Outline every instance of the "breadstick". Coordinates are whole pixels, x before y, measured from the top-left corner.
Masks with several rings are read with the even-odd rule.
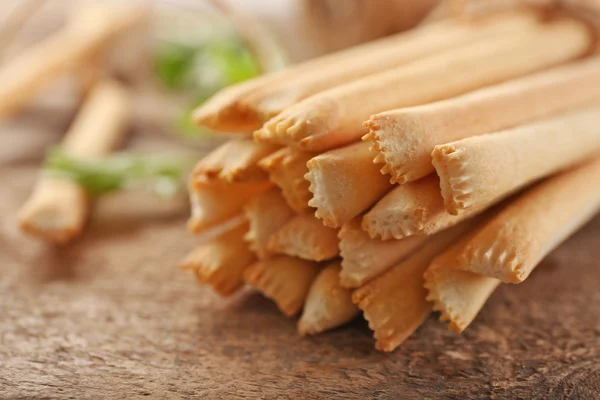
[[[325,225],[333,227],[339,227],[367,209],[388,192],[392,187],[387,178],[378,172],[378,168],[372,161],[372,154],[369,150],[369,144],[360,142],[349,146],[324,153],[313,158],[307,164],[309,172],[304,176],[310,183],[309,189],[313,196],[308,205],[316,208],[315,215],[322,220]]]
[[[138,6],[103,6],[92,7],[60,31],[34,46],[3,65],[0,69],[0,118],[8,115],[16,110],[31,97],[46,83],[59,74],[88,59],[106,42],[141,20],[145,14],[145,8]]]
[[[334,258],[338,255],[339,251],[338,245],[337,230],[323,225],[320,221],[310,214],[303,214],[295,217],[290,220],[278,231],[272,235],[268,245],[268,250],[275,253],[279,253],[314,261],[322,261]]]
[[[381,45],[373,48],[369,51],[364,51],[361,55],[326,65],[317,70],[293,75],[283,82],[262,88],[242,100],[243,104],[260,119],[266,120],[278,114],[295,103],[319,92],[419,59],[437,52],[490,37],[497,37],[505,33],[531,28],[536,22],[535,13],[518,11],[485,18],[473,24],[464,24],[447,21],[415,29],[386,40],[381,40]]]
[[[252,286],[265,296],[273,300],[281,311],[287,316],[291,317],[297,314],[301,310],[313,280],[319,272],[319,268],[317,263],[287,256],[278,256],[267,260],[259,261],[253,264],[245,270],[243,275],[246,283]]]
[[[305,152],[289,148],[283,148],[259,161],[259,166],[267,172],[270,180],[282,190],[283,195],[290,206],[296,213],[305,213],[309,208],[308,203],[312,197],[312,193],[309,190],[309,183],[303,176],[309,171],[306,165],[309,160],[318,154],[316,153]]]
[[[466,329],[474,319],[489,297],[501,282],[497,279],[466,271],[462,271],[455,268],[457,258],[476,232],[474,231],[434,259],[424,274],[425,287],[428,291],[427,300],[433,303],[433,310],[440,312],[440,321],[449,321],[449,328],[460,333]]]
[[[30,197],[19,212],[20,227],[24,232],[46,241],[56,243],[66,243],[80,234],[86,222],[90,209],[89,199],[85,190],[75,182],[41,175]],[[74,157],[87,158],[101,156],[108,153],[120,143],[130,118],[131,108],[130,99],[126,89],[114,81],[103,80],[93,90],[69,129],[61,145],[65,152]]]
[[[363,217],[362,227],[372,239],[381,238],[382,240],[399,239],[414,235],[430,235],[455,225],[464,220],[478,213],[484,209],[471,210],[467,213],[456,216],[451,215],[447,213],[440,193],[439,178],[434,174],[425,178],[396,187],[382,199]]]
[[[522,194],[503,209],[488,223],[477,234],[463,249],[456,262],[456,268],[496,278],[505,282],[518,283],[524,281],[535,267],[544,257],[594,216],[600,209],[600,170],[600,157],[595,160],[573,169],[550,178]]]
[[[341,268],[338,260],[326,266],[317,276],[312,283],[305,302],[303,312],[298,322],[298,332],[302,335],[312,335],[341,326],[354,319],[361,312],[352,301],[352,292],[340,286],[339,280],[339,276]]]
[[[225,297],[235,293],[243,284],[243,270],[257,259],[242,238],[248,229],[248,224],[246,223],[205,244],[198,246],[184,259],[181,265],[181,269],[193,271],[199,282],[210,285],[216,292]]]
[[[364,313],[364,317],[369,321],[369,326],[374,332],[374,336],[376,340],[376,349],[388,352],[392,351],[408,338],[425,320],[431,311],[431,305],[426,299],[427,292],[424,287],[423,274],[434,257],[444,250],[462,233],[469,227],[470,223],[462,224],[433,237],[422,247],[405,260],[386,272],[355,291],[353,295],[353,300]]]
[[[338,235],[340,240],[339,245],[342,260],[341,264],[342,268],[339,279],[341,286],[348,288],[355,288],[359,287],[401,261],[425,243],[427,237],[422,235],[414,236],[400,240],[390,240],[384,241],[376,239],[371,239],[367,233],[361,229],[361,217],[358,217],[343,225]]]
[[[189,230],[195,233],[200,233],[205,230],[213,227],[224,222],[242,211],[244,206],[248,200],[254,196],[267,190],[271,187],[270,182],[257,182],[230,184],[220,182],[210,183],[195,182],[191,180],[189,188],[191,208],[191,215],[188,225]]]
[[[217,148],[198,162],[192,174],[192,179],[203,182],[220,181],[232,183],[240,182],[261,181],[267,180],[268,177],[266,172],[258,166],[258,161],[268,155],[276,151],[278,147],[267,144],[257,143],[250,139],[235,139],[227,142]]]
[[[319,93],[288,108],[265,124],[254,136],[257,140],[293,146],[312,151],[320,151],[341,146],[359,139],[365,132],[363,122],[372,114],[395,108],[418,105],[455,96],[482,87],[544,69],[578,57],[586,53],[591,46],[592,36],[584,24],[567,18],[538,25],[525,33],[520,31],[507,33],[500,38],[489,39],[456,48]]]
[[[431,161],[431,152],[436,145],[512,127],[535,119],[571,108],[600,98],[600,56],[590,59],[486,88],[454,98],[420,106],[394,110],[374,115],[366,124],[371,131],[363,138],[373,141],[374,149],[378,153],[374,161],[383,165],[381,173],[390,174],[392,182],[401,184],[422,178],[434,171]]]
[[[273,188],[268,191],[258,195],[250,200],[244,209],[246,216],[250,224],[245,240],[249,242],[251,250],[255,252],[259,259],[264,259],[269,258],[272,254],[267,248],[271,236],[276,232],[289,220],[295,215],[294,211],[288,206],[279,189]]]
[[[446,209],[453,215],[459,215],[464,211],[479,208],[499,199],[536,180],[582,161],[600,152],[600,106],[594,106],[545,120],[496,133],[469,138],[435,147],[432,153],[433,164],[440,178],[440,184]]]

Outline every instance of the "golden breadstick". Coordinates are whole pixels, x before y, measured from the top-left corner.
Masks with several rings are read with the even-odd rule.
[[[392,182],[401,184],[421,178],[435,171],[431,163],[431,152],[436,145],[512,127],[534,119],[571,108],[600,98],[600,56],[590,59],[486,88],[454,98],[420,106],[389,111],[372,116],[367,124],[371,131],[363,138],[374,142],[374,150],[379,152],[374,161],[383,165],[381,173],[390,174]]]
[[[374,332],[376,340],[376,349],[388,352],[392,351],[408,338],[424,321],[431,312],[431,305],[426,299],[427,292],[424,287],[423,273],[429,265],[432,259],[447,247],[462,233],[469,227],[468,223],[462,224],[433,237],[422,247],[405,260],[386,272],[355,291],[353,295],[353,300],[364,313],[364,317],[369,321],[369,326]]]
[[[69,129],[61,145],[65,152],[74,157],[87,158],[101,156],[108,153],[118,145],[125,133],[125,128],[129,121],[131,112],[130,98],[126,89],[114,81],[103,80],[93,90]],[[31,235],[50,242],[65,243],[79,235],[87,219],[90,209],[88,194],[77,183],[48,176],[41,176],[32,194],[19,212],[20,229]]]
[[[246,223],[209,242],[195,248],[182,262],[181,268],[194,272],[198,280],[202,283],[210,285],[219,294],[224,297],[228,296],[240,289],[243,284],[243,270],[257,259],[242,238],[248,229],[248,224]]]
[[[270,120],[259,130],[254,133],[254,139],[293,146],[312,151],[320,151],[340,146],[359,139],[365,132],[363,122],[372,114],[395,108],[418,105],[455,96],[481,87],[524,75],[573,59],[586,53],[591,46],[592,36],[585,25],[574,20],[563,19],[540,24],[526,32],[509,32],[499,38],[489,39],[456,48],[380,73],[319,93],[292,106]]]
[[[361,229],[361,217],[357,217],[351,221],[343,225],[338,235],[340,240],[339,245],[342,260],[341,264],[342,268],[339,279],[341,286],[348,288],[355,288],[359,287],[401,261],[425,243],[427,236],[421,235],[414,236],[400,240],[385,240],[371,239],[367,233]]]
[[[288,221],[284,226],[271,236],[268,247],[269,251],[298,257],[309,260],[320,261],[331,259],[337,256],[339,252],[337,230],[323,225],[320,221],[310,214],[303,214],[295,217]]]
[[[427,300],[433,303],[433,310],[440,312],[440,321],[449,321],[449,328],[460,333],[469,326],[492,293],[501,282],[497,279],[466,271],[462,271],[455,268],[457,258],[465,246],[474,236],[474,231],[434,259],[424,274],[425,287],[428,291]]]
[[[339,275],[341,268],[338,260],[326,266],[317,276],[312,283],[305,302],[303,312],[298,324],[298,330],[301,335],[312,335],[341,326],[354,319],[361,312],[352,301],[352,292],[348,289],[341,287],[339,281]]]
[[[283,148],[259,161],[259,166],[267,172],[270,180],[274,183],[281,189],[286,200],[290,206],[295,212],[300,213],[306,212],[309,208],[308,203],[312,196],[309,190],[309,183],[303,176],[309,171],[306,165],[309,160],[318,154],[316,153],[305,152],[289,148]]]
[[[529,28],[536,23],[535,13],[518,11],[483,19],[473,24],[463,24],[451,21],[446,21],[414,29],[387,39],[380,40],[381,45],[364,51],[361,55],[348,60],[339,60],[314,71],[295,74],[283,82],[262,88],[242,100],[243,104],[260,119],[265,120],[274,116],[295,103],[319,92],[419,59],[437,52],[479,40],[484,37],[499,36],[507,32]]]
[[[524,281],[535,267],[544,257],[594,216],[600,208],[600,172],[600,157],[595,160],[546,180],[521,195],[511,202],[477,233],[473,239],[464,247],[456,262],[456,268],[469,271],[496,278],[505,282],[518,283]]]
[[[455,225],[464,220],[478,213],[484,209],[471,210],[467,213],[456,216],[451,215],[447,213],[440,193],[439,178],[433,174],[425,178],[396,187],[382,199],[363,217],[362,228],[368,233],[371,238],[381,238],[382,240],[399,239],[414,235],[430,235]]]
[[[92,7],[60,31],[34,46],[3,65],[0,69],[0,117],[4,117],[17,109],[40,89],[47,82],[61,73],[88,59],[103,45],[109,40],[141,20],[145,13],[145,8],[139,6],[103,6]]]
[[[325,225],[333,227],[339,227],[370,207],[388,192],[392,187],[387,178],[378,172],[378,166],[373,163],[368,143],[359,142],[349,146],[324,153],[313,158],[307,164],[309,172],[304,176],[310,183],[309,190],[314,194],[308,204],[316,209],[315,215],[322,220]]]
[[[483,207],[538,179],[580,162],[600,152],[600,106],[594,106],[538,122],[491,134],[469,138],[435,147],[432,153],[433,164],[440,178],[440,184],[446,209],[453,215],[459,215],[465,211]]]
[[[288,206],[279,189],[275,188],[258,195],[251,199],[244,208],[245,214],[250,224],[250,226],[245,239],[249,242],[251,250],[255,252],[259,259],[264,259],[269,258],[272,254],[267,248],[271,236],[276,232],[289,220],[295,215],[294,211]]]
[[[258,161],[268,155],[276,151],[278,147],[272,145],[254,142],[252,139],[234,139],[225,143],[214,150],[198,162],[192,174],[192,179],[197,181],[208,182],[218,180],[231,183],[240,182],[259,181],[266,180],[268,177],[266,172],[258,166]]]
[[[267,260],[259,261],[244,270],[244,278],[245,282],[254,287],[265,296],[273,300],[281,311],[287,316],[293,316],[300,312],[304,303],[312,282],[318,273],[320,268],[317,263],[288,256],[279,256]]]
[[[212,183],[190,182],[189,188],[191,208],[191,215],[188,225],[189,230],[195,233],[199,233],[224,222],[242,211],[243,207],[250,198],[269,189],[271,186],[270,182],[255,182],[230,184],[219,182]]]

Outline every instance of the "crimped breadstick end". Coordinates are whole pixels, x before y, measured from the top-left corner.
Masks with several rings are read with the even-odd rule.
[[[192,179],[203,182],[212,182],[217,180],[231,183],[257,181],[266,180],[268,177],[266,172],[258,166],[259,160],[276,151],[278,147],[266,144],[256,143],[250,139],[235,139],[227,142],[217,148],[198,162],[192,174]]]
[[[361,217],[357,217],[351,221],[343,225],[338,235],[340,241],[339,246],[342,259],[341,265],[342,269],[339,277],[341,286],[348,288],[357,288],[381,274],[410,255],[428,240],[426,236],[414,236],[400,240],[390,240],[384,241],[370,238],[368,234],[361,228]]]
[[[439,176],[443,199],[448,212],[457,216],[463,211],[484,206],[505,196],[534,181],[587,159],[600,151],[600,130],[596,128],[600,123],[600,106],[594,106],[542,121],[495,133],[460,140],[452,143],[436,146],[432,154],[434,166]]]
[[[264,259],[269,258],[272,254],[268,249],[268,244],[271,237],[277,231],[289,220],[295,215],[294,211],[288,206],[279,189],[275,188],[253,197],[244,208],[245,214],[249,222],[249,229],[244,239],[249,243],[251,250],[255,252],[259,259]]]
[[[244,278],[245,282],[255,288],[265,296],[273,300],[277,305],[281,312],[290,317],[299,313],[304,303],[312,282],[319,272],[318,264],[313,262],[287,256],[278,256],[268,260],[260,261],[253,264],[244,271]]]
[[[510,203],[467,244],[458,263],[457,268],[496,278],[508,283],[519,283],[525,280],[543,258],[593,217],[600,208],[600,187],[597,183],[600,179],[600,158],[548,179],[529,190]]]
[[[484,209],[471,210],[459,216],[454,216],[447,213],[440,193],[439,180],[434,174],[430,176],[395,188],[381,200],[363,217],[362,228],[368,233],[371,238],[381,238],[382,240],[399,239],[416,235],[430,235],[453,226],[464,220],[477,214]]]
[[[444,52],[319,93],[291,106],[264,124],[263,128],[254,133],[255,140],[292,146],[311,151],[321,151],[341,146],[357,140],[366,133],[363,123],[371,115],[385,110],[422,104],[451,97],[512,78],[518,77],[574,59],[587,53],[593,41],[589,30],[584,24],[566,18],[539,24],[526,31],[509,32],[493,40],[482,40]],[[467,68],[471,73],[465,74]]]
[[[188,228],[191,232],[198,233],[222,223],[236,215],[242,211],[244,206],[250,198],[269,189],[271,186],[270,182],[259,182],[228,184],[219,182],[213,183],[205,183],[191,181],[189,186],[189,190],[191,207],[191,216],[188,222]]]
[[[357,143],[349,146],[324,153],[313,158],[307,164],[309,172],[304,176],[310,183],[309,189],[312,193],[313,197],[308,204],[316,209],[315,214],[317,218],[322,219],[325,225],[333,227],[339,227],[370,207],[379,199],[385,195],[392,187],[387,178],[378,172],[378,167],[373,162],[368,143]]]
[[[243,237],[248,228],[248,224],[244,224],[211,241],[196,248],[181,263],[181,269],[193,271],[199,282],[210,285],[217,293],[224,297],[231,295],[243,286],[243,270],[257,259],[244,241]]]
[[[285,254],[315,261],[322,261],[331,259],[337,256],[339,252],[337,234],[337,230],[323,225],[320,221],[310,214],[303,214],[295,217],[288,221],[284,226],[271,236],[268,247],[268,250],[275,253]]]
[[[282,190],[283,195],[290,206],[296,213],[303,213],[309,209],[308,203],[312,197],[312,193],[309,190],[309,183],[303,176],[309,171],[306,165],[309,160],[318,154],[317,153],[305,152],[289,148],[283,148],[268,156],[259,161],[259,166],[267,172],[270,180]]]
[[[424,287],[423,274],[434,257],[450,245],[468,226],[463,224],[434,237],[407,259],[357,290],[353,294],[353,300],[363,312],[365,317],[369,322],[369,327],[373,330],[376,341],[376,349],[388,352],[392,351],[405,341],[425,320],[431,311],[431,305],[426,299],[427,292]]]
[[[588,103],[600,97],[600,57],[593,58],[482,89],[457,97],[425,105],[394,110],[374,115],[365,124],[370,130],[365,139],[373,141],[376,163],[382,164],[381,173],[390,174],[391,182],[403,184],[421,178],[435,171],[431,162],[431,153],[437,145],[516,126],[523,123]]]
[[[352,320],[358,315],[360,311],[352,302],[352,294],[350,290],[340,286],[339,279],[339,275],[341,268],[339,262],[335,262],[326,266],[317,276],[313,281],[307,296],[302,315],[298,323],[298,332],[302,335],[312,335],[341,326]]]

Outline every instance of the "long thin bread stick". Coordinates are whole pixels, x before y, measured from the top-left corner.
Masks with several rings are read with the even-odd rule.
[[[258,165],[259,160],[276,151],[279,147],[262,143],[257,143],[249,139],[235,139],[226,142],[214,150],[198,162],[192,174],[192,179],[203,182],[220,181],[232,183],[240,182],[263,181],[268,178],[267,173],[262,169]]]
[[[270,259],[257,262],[253,264],[244,271],[244,281],[258,290],[265,296],[273,300],[281,311],[287,316],[294,316],[301,310],[313,280],[319,272],[319,267],[317,263],[288,256],[280,256]]]
[[[315,215],[322,220],[325,225],[333,227],[338,227],[347,222],[367,209],[388,192],[392,187],[387,178],[378,171],[378,166],[373,163],[368,143],[360,142],[346,147],[329,151],[312,158],[307,164],[309,172],[304,176],[310,183],[309,189],[313,195],[308,204],[316,208]]]
[[[369,321],[369,327],[373,330],[377,349],[388,352],[392,351],[408,338],[425,320],[431,311],[431,305],[426,299],[427,293],[424,287],[423,274],[434,257],[443,251],[461,234],[472,224],[466,223],[455,227],[432,238],[422,247],[405,260],[375,279],[355,291],[353,295],[353,300],[364,313],[365,318]]]
[[[354,319],[361,312],[352,301],[352,292],[348,289],[341,287],[339,281],[339,275],[341,268],[339,260],[326,266],[317,276],[312,283],[305,302],[303,312],[298,322],[298,330],[301,335],[312,335],[341,326]]]
[[[342,259],[341,265],[342,269],[339,278],[341,286],[348,288],[358,288],[384,272],[410,255],[426,242],[428,236],[420,235],[414,236],[400,240],[385,240],[371,239],[367,233],[361,229],[361,217],[358,217],[343,225],[338,234],[340,241],[339,246]]]
[[[456,268],[496,278],[505,282],[516,283],[524,281],[539,262],[548,254],[594,216],[600,209],[600,158],[548,179],[522,194],[502,210],[488,223],[481,230],[463,249],[456,262]]]
[[[471,24],[463,24],[447,21],[415,29],[382,42],[382,45],[365,50],[361,55],[348,60],[343,60],[323,66],[317,70],[291,76],[283,82],[257,90],[242,100],[243,105],[257,115],[259,119],[266,120],[274,116],[295,103],[317,93],[375,73],[381,72],[424,57],[439,51],[476,41],[486,37],[498,36],[521,29],[527,29],[536,23],[536,14],[521,10],[485,18]]]
[[[451,97],[489,85],[544,69],[581,56],[589,50],[593,38],[585,25],[574,20],[562,19],[538,25],[525,33],[520,31],[506,34],[501,37],[462,46],[377,74],[314,95],[288,108],[264,124],[262,129],[255,131],[254,136],[257,140],[293,146],[312,151],[321,151],[341,146],[359,139],[366,132],[363,123],[372,114],[396,108],[422,104]]]
[[[282,190],[283,195],[290,206],[296,213],[305,213],[309,208],[308,203],[312,197],[312,193],[309,190],[309,183],[303,176],[309,171],[306,165],[309,160],[318,154],[298,150],[289,148],[282,148],[271,155],[266,157],[259,161],[259,166],[267,172],[270,180]]]
[[[290,220],[282,227],[277,232],[272,235],[268,246],[268,250],[275,253],[285,254],[315,261],[322,261],[331,259],[337,256],[339,252],[337,230],[323,225],[320,221],[310,214],[303,214],[295,217]]]
[[[74,157],[86,158],[101,156],[109,152],[119,144],[125,132],[125,128],[130,119],[131,109],[129,94],[120,84],[109,80],[103,80],[93,90],[69,129],[61,145],[65,152]],[[43,240],[56,243],[66,243],[80,234],[86,222],[90,209],[89,199],[85,190],[76,183],[47,176],[41,176],[32,194],[19,212],[20,227],[25,232]]]
[[[211,183],[193,182],[190,182],[189,190],[191,207],[191,216],[188,222],[188,226],[189,230],[195,233],[200,233],[205,230],[218,225],[233,217],[242,211],[245,204],[252,197],[269,189],[271,185],[269,181],[231,184],[219,182]]]
[[[444,202],[440,192],[439,178],[434,174],[424,178],[396,187],[384,197],[363,217],[362,228],[368,233],[371,238],[379,238],[383,240],[400,239],[414,235],[430,235],[453,226],[466,219],[481,212],[484,208],[471,210],[458,216],[448,214],[444,206]]]
[[[182,262],[181,268],[194,272],[199,282],[210,285],[217,293],[224,297],[231,295],[243,286],[243,270],[257,259],[243,238],[248,229],[247,223],[228,232],[217,238],[194,249]]]
[[[4,64],[0,69],[0,118],[13,112],[38,91],[40,87],[54,77],[88,58],[109,40],[141,20],[145,14],[145,8],[138,6],[108,6],[105,5],[91,8],[59,32],[24,52],[15,58]]]
[[[244,208],[245,214],[250,224],[250,226],[245,239],[249,242],[251,250],[255,252],[259,259],[264,259],[269,258],[272,254],[268,249],[268,244],[272,235],[276,232],[289,220],[295,215],[294,211],[288,206],[279,189],[273,188],[268,191],[258,195],[251,199]]]
[[[431,161],[431,152],[436,145],[512,127],[538,118],[575,107],[600,98],[600,57],[593,58],[479,90],[457,97],[425,105],[389,111],[372,116],[367,124],[371,130],[365,138],[373,141],[376,153],[375,162],[383,165],[381,172],[390,175],[391,182],[403,184],[424,177],[434,171]]]
[[[491,134],[469,138],[435,147],[432,153],[433,164],[439,176],[445,206],[449,213],[456,215],[468,210],[479,208],[499,199],[536,180],[580,162],[600,152],[600,106],[595,106],[565,114],[546,120]]]

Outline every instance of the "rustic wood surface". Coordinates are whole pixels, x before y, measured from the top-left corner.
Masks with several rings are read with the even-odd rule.
[[[50,123],[26,113],[12,122],[3,123],[0,133],[0,288],[0,398],[196,398],[219,399],[256,398],[270,399],[457,398],[596,399],[600,397],[600,217],[551,254],[524,284],[501,286],[469,329],[461,336],[449,331],[433,317],[393,354],[376,353],[370,331],[362,321],[314,338],[300,338],[295,332],[295,321],[281,316],[273,303],[249,291],[225,302],[175,266],[196,240],[185,232],[185,215],[174,209],[153,217],[134,201],[110,200],[101,204],[85,236],[69,247],[53,248],[22,236],[16,226],[16,212],[32,188],[44,145],[57,141],[69,118],[55,119]],[[160,142],[161,138],[148,135],[134,139],[134,144]]]

